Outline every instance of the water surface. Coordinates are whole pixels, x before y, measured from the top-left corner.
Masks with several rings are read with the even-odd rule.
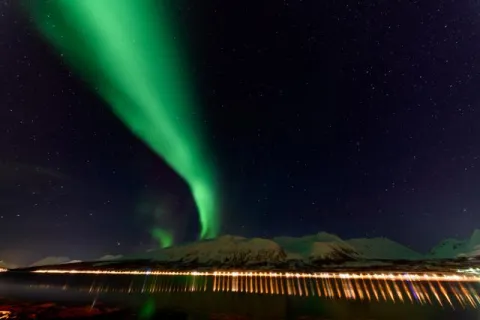
[[[170,308],[181,310],[189,315],[189,319],[231,318],[244,319],[406,319],[412,320],[435,319],[480,319],[480,300],[478,294],[480,288],[478,283],[445,283],[422,281],[408,283],[391,281],[356,281],[294,278],[290,279],[276,279],[265,277],[250,278],[199,276],[103,275],[82,275],[15,273],[0,274],[0,295],[20,299],[51,301],[73,301],[91,304],[101,301],[107,303],[133,309],[141,309],[146,303],[153,304],[157,309]]]

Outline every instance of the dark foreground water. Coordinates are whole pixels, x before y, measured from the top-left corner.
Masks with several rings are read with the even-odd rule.
[[[332,281],[314,282],[302,279],[281,280],[275,279],[238,279],[230,277],[156,276],[86,275],[11,274],[0,274],[0,296],[16,299],[50,302],[54,301],[77,302],[92,305],[101,302],[128,309],[141,311],[166,308],[180,310],[191,319],[363,319],[367,320],[386,319],[418,320],[429,319],[480,319],[480,301],[478,294],[480,287],[478,283],[406,283],[382,281],[358,282]]]

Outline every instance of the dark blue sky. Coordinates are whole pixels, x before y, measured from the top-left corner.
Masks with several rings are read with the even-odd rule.
[[[223,232],[252,236],[300,235],[323,231],[335,233],[342,237],[385,236],[423,251],[447,236],[467,237],[480,223],[478,192],[480,188],[480,89],[480,8],[470,1],[371,1],[367,3],[310,0],[298,1],[185,1],[168,1],[192,64],[191,76],[198,95],[199,106],[220,176]],[[148,231],[154,222],[175,228],[178,241],[193,240],[198,232],[197,214],[187,187],[171,169],[130,133],[95,94],[75,76],[35,31],[15,0],[0,3],[0,158],[0,255],[27,260],[54,254],[81,258],[141,249],[152,245]],[[170,214],[161,221],[154,221],[152,214],[138,213],[141,204],[166,206]]]

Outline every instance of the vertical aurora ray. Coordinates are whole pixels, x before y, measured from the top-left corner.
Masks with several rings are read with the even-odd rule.
[[[187,81],[187,77],[182,71],[185,67],[177,49],[167,16],[159,1],[145,0],[140,1],[124,0],[28,0],[27,4],[33,14],[34,20],[43,34],[53,44],[63,57],[108,103],[117,116],[140,138],[172,167],[188,183],[198,209],[201,226],[201,238],[216,237],[219,229],[219,220],[216,203],[217,197],[213,165],[208,157],[208,149],[201,139],[202,133],[194,117],[194,101]]]
[[[171,233],[166,230],[164,230],[160,228],[153,228],[151,232],[153,238],[157,240],[162,248],[164,248],[172,246],[173,242],[173,237]]]

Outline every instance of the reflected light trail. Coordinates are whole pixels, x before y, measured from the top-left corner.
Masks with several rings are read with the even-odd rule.
[[[210,276],[241,277],[296,278],[308,278],[337,279],[341,280],[350,279],[380,280],[391,281],[432,281],[471,282],[480,282],[480,276],[472,275],[463,275],[451,273],[352,273],[341,273],[337,272],[323,273],[298,273],[282,272],[234,271],[217,271],[211,272],[207,271],[203,272],[197,271],[154,271],[150,270],[146,271],[140,270],[82,270],[72,269],[68,270],[56,269],[43,269],[31,271],[35,273],[62,274],[90,274],[99,275],[103,274],[108,275],[136,275],[171,276]]]
[[[214,292],[227,292],[243,294],[280,295],[334,299],[359,300],[369,302],[413,303],[455,307],[456,306],[476,308],[480,306],[479,290],[480,286],[480,277],[476,275],[448,273],[349,273],[310,273],[239,271],[150,271],[128,270],[121,271],[113,270],[65,270],[51,269],[32,271],[37,274],[80,275],[97,275],[102,276],[102,286],[94,282],[87,288],[70,288],[74,290],[86,291],[92,293],[108,292],[131,293]],[[128,285],[118,285],[116,280],[109,276],[133,276]],[[64,290],[69,287],[65,283]],[[110,285],[106,284],[110,278]]]
[[[427,305],[438,305],[443,308],[447,306],[454,308],[458,306],[478,308],[480,304],[479,287],[480,281],[479,277],[451,274],[422,274],[366,273],[295,273],[216,271],[218,272],[176,271],[152,271],[148,272],[136,271],[44,270],[39,270],[35,273],[50,274],[61,274],[96,275],[105,276],[92,282],[90,286],[78,287],[66,285],[62,286],[62,290],[76,290],[93,294],[104,293],[146,294],[161,293],[184,293],[188,292],[211,293],[217,293],[226,292],[240,294],[279,295],[328,299],[358,300],[368,302],[381,302],[404,303]],[[134,276],[126,282],[114,280],[111,276],[121,275]],[[136,277],[147,273],[149,277]],[[55,288],[51,286],[39,286],[43,288]]]

